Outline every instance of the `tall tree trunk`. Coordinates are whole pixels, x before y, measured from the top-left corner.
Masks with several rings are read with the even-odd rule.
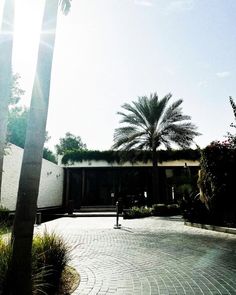
[[[160,198],[159,193],[160,192],[159,187],[159,176],[158,159],[158,154],[156,149],[154,148],[152,152],[152,162],[153,166],[152,169],[152,203],[158,203],[160,202]]]
[[[48,109],[48,104],[50,88],[51,72],[55,39],[55,33],[57,20],[58,0],[46,0],[39,47],[37,66],[31,101],[30,111],[28,120],[26,138],[19,184],[17,203],[12,235],[12,244],[13,248],[11,273],[14,283],[10,285],[12,289],[10,294],[17,294],[32,295],[32,271],[31,267],[32,257],[31,253],[32,247],[33,230],[37,208],[37,202],[41,170],[43,150]]]
[[[3,168],[3,164],[4,150],[6,143],[7,124],[8,114],[8,106],[10,99],[11,94],[12,78],[12,55],[13,39],[14,17],[14,0],[5,0],[3,14],[1,29],[0,40],[0,202],[1,200],[1,189]]]

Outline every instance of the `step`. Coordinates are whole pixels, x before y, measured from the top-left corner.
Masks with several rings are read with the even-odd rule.
[[[77,210],[73,210],[76,212],[116,212],[116,207],[114,206],[81,206],[81,208]]]
[[[75,212],[72,214],[67,214],[69,213],[61,214],[53,214],[55,215],[51,216],[51,220],[53,219],[65,217],[74,217],[72,218],[81,217],[114,217],[114,218],[116,217],[116,213],[114,212]],[[122,216],[120,213],[119,216]],[[47,221],[50,220],[49,218]]]

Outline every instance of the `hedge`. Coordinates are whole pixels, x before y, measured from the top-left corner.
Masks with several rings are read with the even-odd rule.
[[[201,170],[199,179],[200,195],[201,200],[204,202],[209,212],[209,218],[215,223],[228,225],[232,224],[236,224],[236,213],[234,200],[236,193],[235,181],[236,171],[236,149],[233,149],[231,145],[227,141],[223,142],[216,141],[212,143],[203,150],[200,162]]]

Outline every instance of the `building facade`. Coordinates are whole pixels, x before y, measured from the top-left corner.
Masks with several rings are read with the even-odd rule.
[[[136,205],[150,205],[154,203],[170,203],[177,202],[182,198],[184,194],[196,189],[199,166],[199,161],[179,160],[159,163],[159,195],[157,200],[152,195],[152,166],[151,162],[143,163],[139,162],[134,164],[128,162],[121,164],[113,164],[103,161],[86,161],[70,163],[65,166],[65,184],[64,203],[66,207],[72,201],[76,210],[84,206],[109,206],[114,205],[118,198],[121,198],[125,207],[130,207]]]
[[[170,203],[177,202],[187,193],[196,188],[199,166],[199,161],[195,160],[184,159],[172,161],[163,161],[158,164],[159,168],[159,189],[158,200],[152,196],[152,163],[149,161],[123,162],[99,160],[94,159],[78,161],[69,161],[65,164],[60,163],[58,165],[43,159],[38,200],[38,209],[59,208],[67,212],[69,206],[73,203],[74,209],[79,209],[83,206],[113,206],[119,198],[123,201],[125,207],[130,207],[136,205],[150,205],[154,203]],[[4,159],[1,200],[0,205],[4,206],[13,211],[15,210],[20,174],[21,165],[23,154],[23,149],[13,145],[11,145]]]

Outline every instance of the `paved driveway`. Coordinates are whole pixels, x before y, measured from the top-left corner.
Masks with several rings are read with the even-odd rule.
[[[52,230],[62,235],[73,247],[71,264],[77,269],[81,276],[81,283],[73,295],[84,294],[122,294],[126,295],[133,294],[177,294],[182,295],[201,294],[236,294],[236,235],[220,233],[184,226],[182,221],[179,217],[166,218],[154,217],[132,220],[121,220],[122,229],[113,229],[115,219],[110,217],[90,218],[80,217],[82,218],[63,218],[49,222],[36,228],[41,231],[46,225],[48,231]]]

